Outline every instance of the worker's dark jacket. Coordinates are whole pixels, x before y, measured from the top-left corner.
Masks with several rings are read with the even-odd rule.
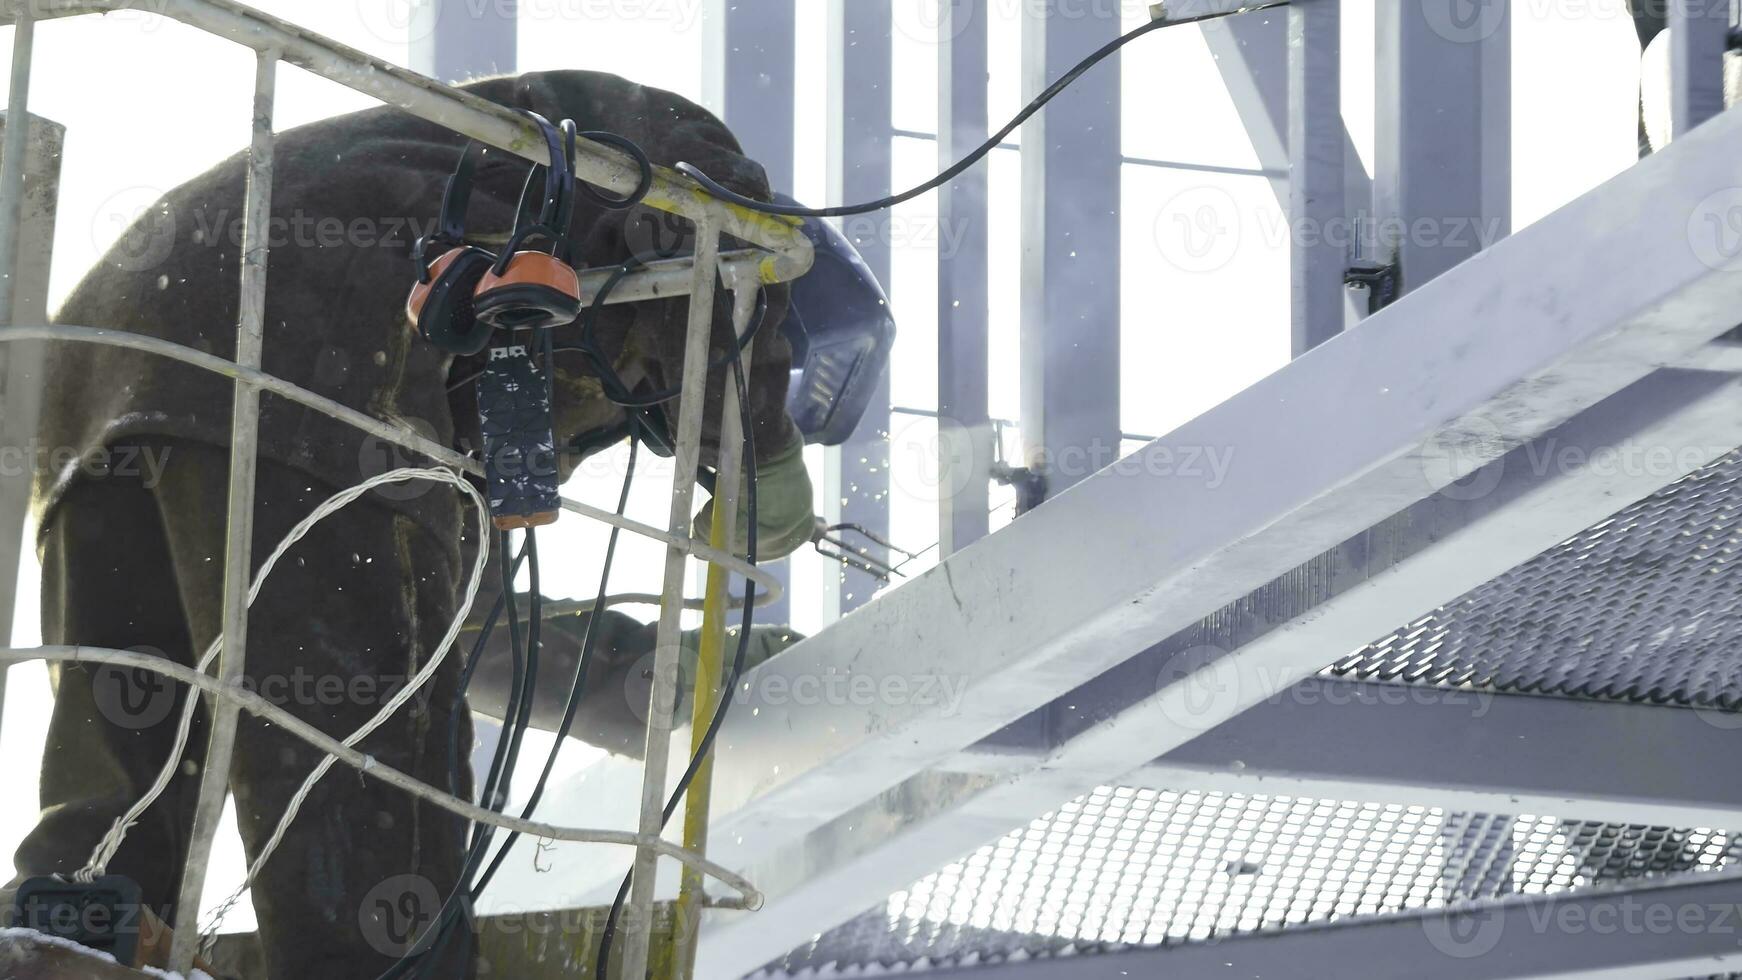
[[[403,307],[415,274],[410,247],[435,221],[442,189],[465,140],[445,129],[386,106],[285,131],[277,139],[265,323],[264,370],[378,418],[408,422],[443,444],[476,445],[476,421],[469,387],[449,396],[449,380],[471,372],[409,330]],[[227,358],[234,357],[245,155],[239,154],[164,196],[81,283],[56,315],[60,323],[114,328],[158,337]],[[49,355],[41,444],[85,453],[140,437],[172,437],[222,445],[230,441],[232,383],[223,377],[148,354],[95,345],[57,344]],[[742,155],[732,134],[708,112],[684,98],[599,72],[563,71],[481,81],[465,88],[486,99],[634,139],[658,165],[692,162],[736,190],[765,199],[770,192],[763,169]],[[261,419],[261,452],[336,487],[421,460],[321,414],[266,394]],[[626,383],[670,387],[680,380],[687,298],[612,307],[600,319],[600,336]],[[607,213],[582,199],[573,226],[577,266],[615,266],[632,253],[670,245],[688,223],[648,208]],[[772,453],[786,445],[790,423],[783,410],[791,352],[777,331],[786,307],[786,290],[772,288],[750,383],[758,447]],[[483,238],[505,238],[529,165],[508,153],[489,151],[480,166],[467,230]],[[557,442],[622,421],[578,353],[558,353]],[[422,521],[448,527],[458,520],[451,492],[394,493]],[[40,471],[35,489],[39,516],[50,509],[82,466],[62,450],[63,468]],[[716,306],[716,350],[730,338],[729,296],[722,290]],[[716,421],[710,412],[704,443],[716,443]],[[724,377],[717,371],[709,388],[714,403]],[[571,326],[557,334],[558,344],[573,338]]]

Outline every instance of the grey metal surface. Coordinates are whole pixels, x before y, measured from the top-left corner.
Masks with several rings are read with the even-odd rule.
[[[1376,4],[1375,127],[1371,258],[1399,264],[1402,288],[1415,289],[1486,247],[1509,231],[1511,90],[1509,71],[1502,70],[1511,56],[1509,3],[1468,4],[1460,0],[1424,0],[1418,3]]]
[[[1485,902],[1515,895],[1558,895],[1673,875],[1692,876],[1734,866],[1742,856],[1742,840],[1720,831],[1583,823],[1542,816],[1459,815],[1428,808],[1306,799],[1109,787],[1097,789],[895,893],[887,902],[783,958],[772,971],[791,974],[812,967],[926,962],[934,966],[1013,957],[1106,954],[1123,950],[1218,942],[1237,936]]]
[[[830,186],[837,203],[854,204],[882,198],[893,190],[893,0],[829,0],[831,92],[830,131]],[[823,499],[828,520],[857,523],[887,538],[890,522],[890,382],[886,375],[871,399],[857,431],[847,444],[827,450]],[[892,257],[891,212],[841,218],[840,227],[881,282],[889,283]],[[825,573],[825,616],[843,615],[869,603],[881,583],[861,570],[843,568]],[[866,554],[880,561],[888,560],[887,550],[872,545]]]
[[[1341,121],[1341,0],[1297,0],[1288,7],[1288,146],[1290,162],[1288,214],[1291,254],[1291,350],[1296,357],[1340,333],[1344,327],[1346,297],[1343,279],[1351,260],[1349,240],[1337,230],[1347,228],[1350,218],[1345,192],[1344,132]]]
[[[993,458],[993,435],[989,414],[989,187],[986,167],[975,167],[939,189],[939,227],[960,229],[961,238],[955,249],[941,250],[938,259],[938,314],[939,558],[945,558],[989,532],[989,473]],[[990,7],[987,0],[952,0],[940,7],[939,68],[939,119],[938,152],[940,168],[948,167],[985,142],[989,135],[988,96]]]
[[[1742,710],[1742,569],[1734,559],[1742,538],[1742,454],[1733,452],[1511,571],[1468,592],[1335,663],[1335,675],[1494,690]],[[1651,465],[1643,456],[1632,465]]]
[[[1121,208],[1122,111],[1121,56],[1115,54],[1064,92],[1043,113],[1026,123],[1021,147],[1022,241],[1019,362],[1023,464],[1047,478],[1049,499],[1078,483],[1120,456],[1121,238],[1108,230]],[[1022,97],[1030,99],[1121,32],[1120,4],[1083,4],[1068,0],[1038,0],[1023,5]]]
[[[489,3],[478,3],[473,0],[429,0],[412,6],[408,24],[409,64],[413,70],[442,82],[456,83],[488,75],[514,73],[517,63],[517,0],[495,0]]]

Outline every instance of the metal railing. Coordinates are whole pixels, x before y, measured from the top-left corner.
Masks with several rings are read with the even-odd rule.
[[[220,685],[234,686],[244,674],[260,392],[271,391],[461,471],[479,474],[481,465],[438,445],[261,372],[274,136],[272,119],[277,65],[292,64],[481,142],[512,152],[535,164],[549,163],[547,146],[535,124],[512,111],[229,0],[152,0],[149,10],[251,48],[258,55],[245,197],[237,355],[234,363],[138,335],[87,327],[8,325],[0,331],[2,341],[35,339],[110,344],[166,356],[227,375],[235,381]],[[720,202],[676,172],[657,166],[646,205],[687,218],[697,226],[695,255],[653,263],[623,278],[605,300],[611,304],[689,295],[684,391],[704,391],[716,284],[736,294],[734,325],[740,334],[749,327],[756,293],[763,285],[788,281],[808,272],[814,253],[795,222]],[[679,634],[686,562],[692,556],[750,577],[765,589],[778,591],[779,583],[728,553],[737,512],[738,479],[719,480],[715,546],[691,542],[693,489],[700,458],[704,398],[682,399],[677,422],[676,470],[669,522],[665,532],[565,499],[564,509],[659,540],[667,546],[646,754],[633,892],[626,913],[629,923],[650,923],[659,856],[675,849],[660,844],[672,728],[671,714],[656,707],[677,702]],[[213,722],[178,907],[197,910],[228,779],[239,709],[235,699],[212,699]],[[0,20],[16,25],[8,119],[25,119],[34,25],[40,19],[135,8],[134,0],[0,0]],[[18,255],[23,126],[8,126],[0,163],[0,261]],[[574,168],[578,179],[619,195],[635,190],[641,175],[632,160],[620,150],[581,139]],[[721,460],[738,460],[743,442],[736,401],[728,384],[721,417]],[[726,575],[710,575],[711,615],[704,624],[705,648],[720,656]],[[641,978],[648,962],[651,931],[630,929],[621,959],[621,975]],[[199,929],[183,927],[175,934],[170,967],[185,973],[192,965]],[[613,269],[582,271],[582,302],[590,302]],[[700,901],[699,875],[685,874],[685,899],[692,907]],[[0,278],[0,311],[10,310],[11,276]],[[721,251],[726,234],[750,247]]]

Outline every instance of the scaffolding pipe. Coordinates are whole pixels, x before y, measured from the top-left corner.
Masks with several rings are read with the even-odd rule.
[[[15,23],[4,142],[0,150],[0,319],[8,329],[13,325],[20,275],[18,262],[25,187],[24,174],[30,129],[28,110],[29,82],[33,57],[35,21],[26,9]],[[3,722],[8,670],[0,666],[0,722]],[[7,601],[16,604],[16,589],[8,589]],[[16,569],[6,569],[3,574],[12,575]],[[5,622],[13,620],[9,609]],[[0,637],[9,642],[11,637]]]
[[[705,393],[714,308],[720,230],[707,218],[696,223],[687,337],[677,432],[669,529],[673,535],[687,539],[691,534],[695,478],[698,470],[705,399],[694,394]],[[685,555],[677,549],[667,549],[662,594],[666,597],[658,622],[655,661],[650,694],[639,829],[642,836],[658,836],[663,832],[670,748],[679,679],[685,564]],[[629,928],[623,948],[620,976],[639,980],[645,976],[651,942],[651,921],[658,867],[657,855],[647,850],[639,850],[633,867],[631,900],[627,909]],[[738,450],[721,442],[720,452],[723,457]]]
[[[224,579],[223,641],[218,680],[225,686],[241,686],[245,681],[248,591],[252,572],[252,546],[259,435],[260,389],[237,380],[234,391]],[[240,368],[261,369],[274,149],[273,116],[278,53],[267,49],[257,56],[252,119],[252,137],[247,160],[238,324],[235,362]],[[177,923],[170,956],[171,969],[190,976],[199,933],[197,926],[207,867],[228,789],[228,777],[239,719],[238,705],[214,698],[210,705],[211,726],[177,906]]]
[[[721,566],[710,566],[706,578],[703,621],[698,647],[698,666],[694,683],[691,720],[691,757],[702,756],[707,731],[722,701],[733,693],[724,689],[730,574]],[[670,950],[669,976],[675,979],[693,977],[705,900],[705,877],[682,868]],[[734,552],[738,534],[739,501],[745,476],[741,451],[721,453],[715,490],[711,546]],[[711,753],[702,760],[686,797],[682,846],[693,853],[704,854],[707,848],[713,766]],[[724,385],[720,424],[721,446],[742,446],[744,435],[737,385],[729,378]],[[741,337],[749,330],[760,288],[739,286],[734,291],[734,333]],[[755,343],[746,346],[741,357],[741,370],[748,377]]]

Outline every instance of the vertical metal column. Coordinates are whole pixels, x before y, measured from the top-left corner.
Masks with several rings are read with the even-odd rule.
[[[993,456],[989,409],[989,300],[988,173],[981,164],[940,189],[938,207],[940,227],[951,230],[959,242],[951,254],[938,254],[938,397],[940,560],[989,533],[989,472]],[[988,139],[989,16],[985,0],[950,0],[942,5],[939,41],[939,167],[947,168]]]
[[[1345,167],[1344,154],[1345,133],[1340,108],[1340,0],[1295,0],[1288,8],[1288,143],[1290,163],[1288,218],[1291,248],[1291,326],[1293,355],[1298,356],[1343,331],[1345,298],[1344,275],[1349,266],[1349,217],[1344,194]]]
[[[763,164],[773,190],[790,193],[795,185],[796,0],[725,0],[719,56],[722,62],[718,81],[723,90],[714,102],[722,107],[723,119],[751,158]],[[776,602],[757,609],[756,620],[770,625],[791,622],[790,599],[784,596]],[[791,562],[784,559],[764,566],[785,585],[791,581]],[[734,576],[731,588],[735,594],[743,591],[744,579]]]
[[[667,547],[654,669],[649,699],[639,834],[657,838],[663,831],[674,711],[679,699],[681,637],[685,571],[688,557],[684,549]],[[709,346],[718,277],[719,229],[711,220],[696,222],[682,391],[705,391]],[[679,403],[672,496],[668,528],[680,541],[691,537],[695,479],[700,460],[700,445],[705,399],[688,397]],[[639,980],[645,976],[651,941],[652,910],[659,868],[657,852],[639,848],[634,863],[630,905],[626,906],[627,925],[619,976]]]
[[[856,203],[889,195],[893,184],[892,137],[893,14],[891,0],[829,0],[830,77],[830,187],[837,202]],[[885,537],[889,529],[890,387],[886,377],[868,406],[858,432],[845,445],[828,451],[824,495],[828,519],[859,524]],[[881,282],[888,283],[891,267],[888,211],[841,219],[841,227]],[[865,604],[871,598],[878,581],[861,571],[847,569],[825,576],[825,622]],[[885,561],[888,556],[874,547],[872,556]]]
[[[517,63],[517,0],[495,0],[480,4],[472,0],[426,0],[416,6],[411,24],[409,64],[413,70],[443,82],[457,82],[484,75],[515,72]]]
[[[1055,495],[1117,458],[1120,450],[1120,340],[1121,77],[1119,56],[1114,56],[1085,76],[1027,124],[1022,140],[1021,422],[1025,465],[1048,480],[1048,495]],[[1082,4],[1066,0],[1026,0],[1023,23],[1023,98],[1030,98],[1120,32],[1119,5]]]
[[[273,115],[279,52],[270,50],[257,53],[251,139],[247,167],[239,296],[239,317],[235,361],[239,366],[259,370],[262,360],[274,146]],[[218,678],[229,688],[245,682],[248,588],[251,580],[260,400],[259,388],[237,381],[234,394],[224,580],[223,641]],[[207,867],[227,791],[239,710],[234,702],[213,698],[209,706],[211,722],[199,793],[177,905],[179,919],[171,954],[171,969],[190,975],[199,933],[198,916]]]
[[[1510,73],[1501,71],[1511,52],[1509,3],[1468,4],[1462,0],[1422,0],[1418,3],[1379,3],[1376,12],[1374,233],[1377,259],[1398,263],[1400,291],[1412,290],[1510,232]]]
[[[27,448],[18,469],[0,473],[0,637],[11,636],[16,611],[17,581],[29,508],[35,451],[34,440],[40,411],[44,344],[16,341],[0,345],[0,446]],[[14,213],[2,202],[0,212],[17,216],[0,219],[15,226],[20,240],[34,246],[16,251],[10,309],[0,308],[5,325],[46,323],[51,244],[54,238],[64,128],[40,117],[25,115],[14,117],[9,110],[6,119],[21,118],[29,132],[29,142],[21,168],[23,182],[14,188],[5,187],[4,161],[0,161],[0,202],[11,192],[19,193],[23,207]],[[0,705],[5,695],[5,671],[0,669]],[[8,133],[13,128],[0,122]]]
[[[1670,32],[1672,137],[1678,137],[1724,110],[1724,58],[1731,21],[1730,5],[1719,0],[1682,0],[1668,4],[1668,25]]]

